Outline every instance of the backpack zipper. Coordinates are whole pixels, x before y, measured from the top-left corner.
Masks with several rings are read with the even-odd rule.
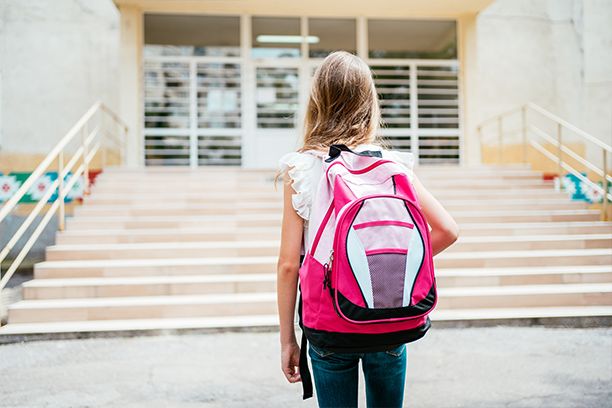
[[[333,259],[333,252],[334,252],[333,248],[332,248],[329,255],[328,262],[323,265],[324,267],[324,273],[323,288],[326,289],[330,289],[331,292],[331,271]]]

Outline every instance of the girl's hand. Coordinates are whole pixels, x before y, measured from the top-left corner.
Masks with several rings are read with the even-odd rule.
[[[286,345],[281,345],[281,367],[284,374],[288,381],[288,382],[293,383],[300,382],[301,378],[299,370],[300,352],[300,348],[296,342],[293,342]]]

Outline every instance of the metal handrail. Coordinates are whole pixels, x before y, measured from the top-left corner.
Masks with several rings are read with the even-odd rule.
[[[612,182],[612,177],[609,173],[608,160],[608,154],[612,153],[612,147],[588,133],[531,101],[523,105],[493,116],[481,122],[477,129],[479,139],[482,146],[483,128],[491,123],[497,123],[498,151],[498,162],[503,163],[503,155],[504,135],[515,132],[504,131],[504,119],[521,112],[522,156],[522,161],[527,163],[527,147],[531,146],[542,154],[548,159],[556,163],[559,177],[561,177],[562,170],[566,170],[591,187],[602,194],[601,218],[606,221],[607,217],[608,202],[612,200],[612,194],[608,193],[608,182]],[[565,128],[601,149],[603,161],[601,169],[585,158],[576,153],[563,143],[562,132]],[[556,125],[556,137],[551,136],[535,125],[528,123],[529,111],[536,112]],[[564,153],[600,177],[602,182],[602,187],[583,175],[562,159]],[[556,154],[552,153],[536,140],[530,140],[530,135],[534,135],[549,143],[556,148]]]
[[[57,159],[57,179],[53,181],[45,193],[29,213],[15,233],[0,252],[0,264],[24,235],[53,194],[57,191],[58,197],[51,205],[25,243],[0,280],[0,291],[4,288],[10,279],[27,255],[55,213],[59,211],[58,230],[63,230],[65,226],[65,198],[81,175],[84,177],[86,195],[89,191],[89,165],[103,144],[104,138],[111,140],[119,150],[119,161],[123,163],[125,156],[125,151],[128,128],[126,124],[112,111],[101,102],[95,102],[46,156],[15,193],[0,209],[0,223],[4,221],[13,210],[39,177],[43,175]],[[80,136],[80,144],[70,159],[66,163],[64,156],[66,147]],[[102,168],[106,163],[106,150],[102,150]],[[76,170],[71,171],[80,162]],[[67,179],[68,174],[72,172],[71,176]]]

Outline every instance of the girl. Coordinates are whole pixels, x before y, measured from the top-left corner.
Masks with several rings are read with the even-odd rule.
[[[300,351],[294,331],[294,317],[297,292],[298,272],[304,255],[304,242],[308,242],[308,222],[311,205],[327,152],[331,144],[345,144],[354,151],[380,150],[383,157],[403,164],[418,196],[420,204],[430,226],[433,255],[440,253],[457,239],[458,228],[454,220],[441,205],[423,186],[413,173],[413,157],[411,153],[387,150],[377,134],[381,120],[376,89],[368,66],[362,59],[347,52],[337,51],[327,56],[315,72],[306,114],[303,146],[296,152],[288,153],[280,159],[278,177],[282,175],[284,183],[284,203],[280,251],[278,262],[277,292],[280,329],[282,371],[290,383],[301,382],[299,367]],[[356,407],[358,395],[358,363],[361,358],[365,378],[367,406],[401,407],[403,402],[406,360],[406,346],[403,344],[383,352],[349,353],[336,353],[310,345],[308,350],[311,360],[318,403],[322,407]]]

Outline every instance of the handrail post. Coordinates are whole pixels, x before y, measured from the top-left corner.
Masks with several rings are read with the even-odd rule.
[[[121,126],[122,132],[121,131],[122,136],[120,146],[120,165],[124,165],[125,164],[126,156],[126,149],[128,133],[128,129],[127,126]]]
[[[498,118],[498,160],[499,164],[502,164],[503,158],[503,119],[501,115]]]
[[[521,108],[522,131],[522,150],[523,162],[527,164],[528,158],[528,153],[527,134],[526,111],[526,105],[523,105]]]
[[[86,122],[82,129],[81,133],[81,137],[83,152],[83,160],[84,170],[83,174],[84,182],[84,195],[89,195],[90,191],[89,184],[89,164],[87,158],[89,153],[87,143],[86,143],[88,135],[88,127]]]
[[[484,147],[484,145],[482,143],[482,125],[478,125],[478,126],[476,129],[476,133],[478,136],[478,142],[480,145],[480,163],[482,163],[482,159],[483,153],[482,155],[482,150]]]
[[[106,140],[107,142],[106,131],[106,125],[107,121],[105,121],[106,116],[104,111],[100,109],[99,116],[100,114],[99,123],[100,121],[99,127],[100,131],[101,157],[101,167],[102,169],[106,167],[107,155],[107,145]]]
[[[558,172],[558,176],[560,184],[561,186],[562,170],[562,126],[559,122],[557,125],[557,141],[558,145],[557,154]]]
[[[604,149],[602,149],[603,155],[603,161],[602,168],[603,166],[602,186],[603,190],[602,205],[602,217],[603,221],[607,221],[608,196],[608,186],[607,175],[608,171],[607,158],[607,151]]]
[[[57,200],[59,200],[58,225],[59,232],[65,230],[65,196],[63,191],[64,189],[64,179],[63,175],[64,169],[64,155],[63,150],[58,153],[58,193]]]

